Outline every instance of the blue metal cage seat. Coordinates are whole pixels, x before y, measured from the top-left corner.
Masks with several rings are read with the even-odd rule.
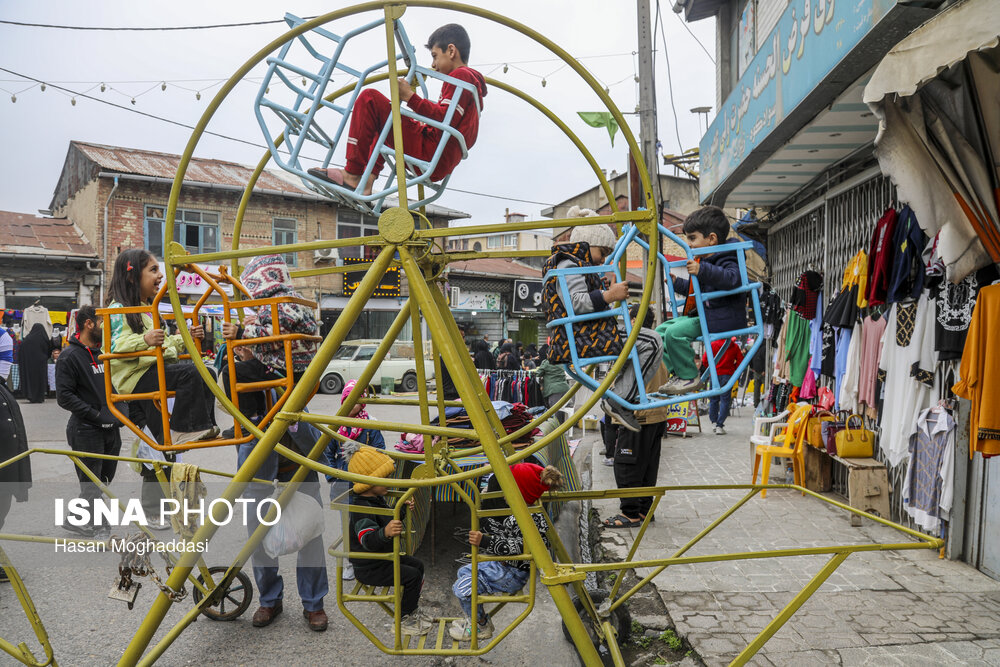
[[[384,17],[351,30],[342,36],[318,27],[305,32],[286,42],[277,55],[267,58],[268,69],[255,99],[255,114],[273,159],[281,168],[299,177],[306,187],[360,212],[378,215],[384,207],[386,198],[398,193],[394,149],[385,145],[392,128],[392,116],[384,124],[357,188],[337,185],[308,174],[308,168],[316,164],[303,165],[303,152],[308,146],[319,147],[323,155],[320,167],[328,167],[346,134],[355,101],[370,76],[389,64],[386,58],[362,69],[348,66],[340,59],[349,40],[386,25]],[[437,121],[418,114],[405,106],[399,107],[401,115],[441,130],[442,136],[430,160],[421,160],[405,154],[406,187],[423,185],[428,192],[424,198],[410,203],[412,210],[435,200],[443,194],[450,176],[433,183],[430,178],[449,140],[458,141],[464,159],[468,154],[464,136],[450,125],[461,95],[454,95],[449,102],[445,118]],[[422,96],[427,97],[426,79],[436,79],[472,93],[477,109],[481,111],[481,101],[475,86],[416,64],[416,54],[399,19],[393,25],[398,52],[395,58],[404,62],[406,80],[420,88]],[[382,184],[376,183],[371,194],[363,194],[379,154],[385,158],[389,175]],[[280,150],[266,123],[265,109],[277,116],[283,125]],[[334,99],[326,99],[346,86],[332,82],[335,73],[349,74],[351,91]],[[290,50],[298,42],[312,59],[302,65],[290,61]],[[302,19],[287,13],[284,20],[294,29],[306,22]],[[292,101],[277,101],[279,96],[287,97],[288,90],[292,93]]]
[[[631,410],[639,410],[667,406],[699,398],[716,396],[731,390],[763,343],[759,295],[760,283],[750,281],[747,274],[746,251],[752,248],[752,242],[726,243],[725,251],[736,250],[741,282],[735,289],[702,292],[697,276],[689,276],[702,333],[697,339],[705,344],[708,363],[703,376],[705,388],[689,394],[667,395],[647,392],[643,382],[638,382],[639,394],[635,402],[630,402],[609,388],[603,397]],[[607,310],[577,315],[574,311],[566,280],[568,275],[599,274],[612,274],[615,282],[621,282],[620,261],[630,243],[634,242],[649,251],[649,244],[638,236],[638,228],[627,223],[612,252],[602,265],[549,270],[543,280],[556,280],[560,297],[568,316],[549,321],[546,328],[565,327],[572,360],[567,372],[580,383],[595,391],[601,382],[586,373],[585,369],[596,364],[615,362],[618,356],[604,356],[583,358],[579,356],[572,328],[575,323],[606,317],[617,317],[627,337],[633,330],[627,304],[623,302]],[[741,293],[750,294],[755,324],[741,329],[709,333],[705,317],[705,301]],[[747,336],[756,338],[737,369],[725,384],[720,383],[715,360],[724,353],[728,344],[717,352],[712,351],[711,342]],[[677,243],[684,251],[685,259],[669,261],[661,252],[657,252],[658,261],[668,275],[671,268],[685,265],[691,258],[719,251],[718,247],[691,248],[680,238],[659,224],[659,233]],[[667,280],[664,295],[673,317],[681,315],[687,295],[676,295],[671,280]],[[627,363],[632,364],[638,379],[642,377],[637,349],[635,345],[629,350]]]

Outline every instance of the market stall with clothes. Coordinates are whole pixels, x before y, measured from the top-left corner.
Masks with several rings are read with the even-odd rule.
[[[945,534],[952,504],[957,430],[956,398],[971,400],[970,451],[988,457],[1000,453],[1000,383],[1000,336],[992,322],[1000,323],[1000,273],[992,263],[954,283],[947,280],[946,264],[941,257],[939,234],[929,240],[910,206],[885,210],[875,225],[869,243],[857,249],[836,281],[810,270],[802,273],[784,310],[778,334],[771,340],[774,350],[771,388],[760,413],[771,415],[808,403],[814,404],[812,418],[830,420],[808,443],[848,459],[830,442],[839,430],[852,429],[871,432],[873,448],[860,456],[873,456],[902,479],[901,489],[892,500],[893,518],[907,520],[928,533]]]

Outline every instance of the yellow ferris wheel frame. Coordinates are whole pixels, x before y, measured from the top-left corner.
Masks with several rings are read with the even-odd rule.
[[[231,261],[233,272],[238,270],[237,259],[265,254],[297,252],[356,245],[383,246],[358,287],[280,412],[264,432],[244,417],[215,383],[198,354],[191,359],[223,407],[258,438],[258,444],[221,496],[231,501],[273,451],[299,464],[299,468],[278,500],[283,505],[310,469],[353,482],[390,485],[405,488],[437,486],[469,479],[492,471],[509,498],[518,498],[509,504],[525,536],[526,552],[531,554],[586,664],[600,664],[600,658],[564,584],[581,581],[586,575],[553,562],[507,467],[551,443],[569,429],[572,419],[515,455],[509,442],[556,412],[576,393],[577,386],[520,432],[497,438],[503,430],[467,355],[463,353],[459,331],[441,292],[428,283],[439,275],[441,264],[451,259],[513,255],[509,253],[463,253],[453,256],[427,252],[432,241],[471,231],[450,229],[418,229],[408,208],[397,88],[391,86],[399,206],[380,215],[377,236],[288,244],[249,249],[239,247],[239,232],[255,183],[272,156],[263,156],[245,190],[237,214],[232,250],[189,255],[178,243],[169,243],[164,251],[169,296],[175,314],[182,312],[173,268],[194,262]],[[452,377],[482,444],[468,453],[482,451],[490,463],[485,467],[423,479],[393,480],[363,476],[323,466],[316,461],[335,433],[329,426],[358,425],[347,414],[360,397],[407,318],[419,323],[422,312],[434,346],[437,373],[442,359],[453,372]],[[249,71],[287,41],[328,22],[367,11],[380,10],[385,14],[388,73],[368,80],[397,78],[393,24],[409,6],[452,10],[484,18],[518,31],[548,48],[579,74],[616,118],[633,155],[641,153],[625,119],[598,82],[572,56],[535,30],[494,12],[456,2],[417,0],[407,3],[369,2],[331,12],[289,30],[254,54],[219,89],[193,131],[179,163],[168,202],[164,237],[172,240],[174,219],[186,170],[204,130],[228,94]],[[408,275],[410,297],[353,390],[336,415],[320,415],[301,412],[327,364],[342,342],[387,268],[395,262]],[[622,224],[628,222],[640,225],[653,247],[657,247],[656,207],[648,174],[639,167],[646,209],[633,212],[617,211],[615,197],[595,159],[565,123],[538,101],[504,83],[487,78],[488,83],[522,98],[559,126],[590,163],[613,209],[611,215],[561,220],[562,225]],[[143,655],[171,603],[165,595],[159,595],[121,658],[121,664],[151,664],[199,613],[201,604],[187,613],[148,654]],[[277,442],[294,421],[309,421],[324,433],[306,457],[290,450]],[[372,427],[443,436],[459,435],[458,429],[430,425],[427,392],[420,392],[421,425],[367,422]],[[584,414],[594,406],[625,364],[639,332],[633,329],[623,351],[596,392],[578,407],[577,414]],[[515,231],[554,227],[553,220],[474,226],[475,232]],[[230,570],[232,574],[249,558],[267,531],[258,529],[245,545]],[[184,555],[171,572],[168,587],[184,580],[196,562]],[[208,520],[191,539],[210,540],[218,528]],[[645,281],[639,316],[644,316],[652,294],[652,280]],[[297,276],[342,272],[341,266],[292,273]],[[424,458],[435,469],[430,447],[424,456],[393,454],[397,459]],[[186,327],[179,328],[188,350],[196,345]],[[647,273],[654,276],[658,256],[650,252]],[[419,327],[414,325],[414,347],[423,352]],[[422,364],[417,365],[418,383],[425,387]],[[395,403],[412,404],[404,399],[388,399]],[[546,251],[513,254],[547,255]],[[347,91],[336,91],[330,99]]]
[[[602,665],[593,637],[575,607],[567,586],[579,589],[588,572],[649,568],[654,571],[597,615],[588,607],[596,637],[605,641],[616,664],[624,663],[607,615],[668,565],[725,560],[827,554],[832,559],[733,662],[742,665],[772,636],[851,552],[887,549],[939,548],[943,542],[790,485],[691,486],[557,493],[556,500],[582,500],[640,494],[661,498],[666,490],[745,489],[748,494],[671,557],[654,560],[633,560],[647,519],[624,563],[574,564],[553,561],[507,466],[545,447],[570,429],[572,418],[516,454],[509,444],[563,407],[581,386],[577,383],[560,401],[517,432],[500,437],[504,430],[477,376],[443,294],[433,286],[446,262],[477,257],[546,256],[548,251],[431,253],[434,241],[469,232],[508,232],[565,226],[635,223],[646,236],[650,247],[659,247],[657,208],[643,160],[636,158],[646,207],[638,211],[619,211],[610,186],[591,154],[566,124],[537,100],[503,82],[487,79],[488,83],[529,103],[560,128],[591,165],[612,209],[609,216],[482,225],[453,229],[422,228],[413,218],[427,219],[422,212],[408,210],[398,91],[391,85],[399,206],[381,213],[377,235],[240,249],[240,230],[254,186],[272,156],[263,155],[246,187],[237,213],[232,250],[190,255],[177,243],[167,245],[164,258],[170,299],[177,321],[183,317],[173,268],[194,262],[231,261],[233,275],[238,275],[239,258],[361,245],[382,247],[299,382],[290,392],[284,408],[263,432],[243,416],[215,383],[198,354],[191,359],[223,407],[259,441],[220,497],[231,502],[273,451],[300,465],[289,484],[277,498],[283,507],[311,469],[343,480],[412,490],[458,483],[493,471],[525,538],[525,553],[532,558],[585,665]],[[446,427],[443,408],[454,403],[438,396],[439,425],[431,425],[426,390],[416,399],[393,398],[371,401],[420,406],[420,425],[347,418],[408,319],[418,324],[422,313],[431,336],[437,377],[446,363],[481,445],[465,452],[486,454],[488,465],[450,473],[437,447],[427,447],[424,455],[389,452],[397,460],[421,460],[431,475],[405,479],[377,478],[334,469],[316,462],[339,426],[364,426],[436,436],[469,436],[469,430]],[[913,543],[840,546],[687,557],[682,554],[764,488],[793,488],[896,529],[918,540]],[[450,1],[416,0],[406,3],[372,1],[332,12],[298,25],[257,52],[219,89],[196,126],[182,156],[169,197],[165,236],[173,239],[173,225],[184,176],[201,135],[225,98],[248,72],[287,41],[328,22],[368,11],[381,10],[384,14],[389,73],[367,78],[366,83],[397,77],[393,23],[410,6],[451,10],[484,18],[524,34],[552,51],[582,78],[614,116],[633,155],[640,156],[639,146],[620,112],[597,81],[570,54],[533,29],[492,11]],[[407,274],[411,294],[352,391],[334,416],[303,412],[330,358],[338,349],[387,268],[395,264]],[[149,646],[172,601],[160,592],[120,660],[121,665],[152,665],[201,611],[211,597],[206,596],[180,619],[151,650]],[[277,442],[292,422],[312,422],[323,434],[305,457]],[[576,418],[590,411],[627,363],[640,328],[632,328],[622,352],[594,393],[577,407]],[[261,542],[268,529],[262,524],[245,544],[217,586],[226,587]],[[196,565],[196,554],[185,552],[171,572],[165,586],[176,590]],[[640,322],[649,308],[658,257],[649,252],[638,318]],[[208,520],[191,539],[199,542],[211,539],[218,527]],[[342,266],[292,272],[293,277],[345,272]],[[419,325],[413,327],[414,348],[422,355],[424,347]],[[196,345],[186,327],[179,330],[189,351]],[[426,387],[423,364],[417,364],[418,386]],[[348,92],[346,87],[327,96],[328,101]],[[398,644],[386,653],[404,654]],[[431,649],[422,654],[456,653]],[[466,655],[486,652],[469,648]],[[621,585],[619,575],[611,598]]]

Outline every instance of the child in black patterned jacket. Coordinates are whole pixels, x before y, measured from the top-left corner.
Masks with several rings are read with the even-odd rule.
[[[524,539],[514,515],[483,517],[480,531],[469,531],[469,544],[479,547],[482,553],[493,556],[518,556],[524,552]],[[478,562],[477,592],[481,595],[491,595],[500,593],[513,594],[519,592],[529,580],[530,564],[527,560],[491,561]],[[563,474],[553,466],[542,467],[532,463],[519,463],[510,468],[526,503],[531,506],[548,490],[562,488]],[[472,629],[472,574],[471,565],[464,565],[459,569],[453,591],[459,599],[466,617],[452,622],[448,632],[456,641],[471,641]],[[481,642],[492,637],[494,630],[493,623],[480,605],[477,611],[478,630],[476,639]],[[532,517],[547,547],[547,524],[541,513],[533,513]],[[488,499],[483,502],[483,509],[498,509],[508,507],[502,499]],[[497,478],[493,475],[487,484],[486,492],[501,491]]]

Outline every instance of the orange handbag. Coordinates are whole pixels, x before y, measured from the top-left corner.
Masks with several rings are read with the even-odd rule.
[[[833,421],[837,418],[831,413],[824,410],[818,410],[816,414],[809,419],[807,427],[807,442],[813,447],[819,449],[824,449],[825,445],[822,435],[822,423],[828,421]]]

